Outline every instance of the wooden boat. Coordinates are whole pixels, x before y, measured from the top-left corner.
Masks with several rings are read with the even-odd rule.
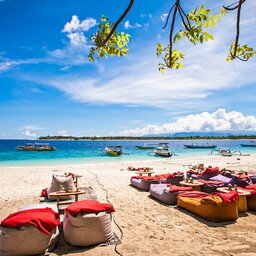
[[[49,145],[49,143],[28,143],[25,145],[19,145],[15,148],[22,151],[55,151],[56,149],[56,148]]]
[[[135,147],[138,149],[144,150],[151,149],[155,149],[156,145],[154,144],[145,144],[143,145],[136,145]]]
[[[221,149],[217,150],[212,150],[211,153],[212,155],[214,152],[218,152],[217,154],[225,157],[238,156],[248,156],[251,154],[242,154],[239,150],[233,151],[232,151],[229,149]]]
[[[217,147],[216,145],[211,145],[207,143],[205,144],[191,143],[193,144],[188,145],[184,145],[184,147],[191,149],[213,149]]]
[[[105,147],[105,152],[112,156],[121,156],[123,152],[122,151],[122,146],[108,146],[110,147]]]
[[[219,151],[219,154],[222,156],[230,157],[234,154],[229,150],[227,150],[223,149]]]
[[[154,153],[157,155],[165,157],[171,157],[172,155],[173,154],[169,151],[169,147],[168,143],[159,143],[159,145],[154,149]]]
[[[246,144],[245,143],[241,144],[240,145],[240,146],[245,147],[256,147],[256,141],[250,141],[250,143]]]

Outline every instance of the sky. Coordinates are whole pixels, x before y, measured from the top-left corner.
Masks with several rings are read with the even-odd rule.
[[[228,14],[212,32],[215,40],[202,45],[193,46],[183,39],[176,47],[185,53],[184,68],[179,70],[171,70],[162,75],[158,70],[158,60],[156,56],[156,43],[168,43],[168,31],[162,29],[172,1],[160,0],[135,1],[134,7],[117,29],[129,33],[131,38],[127,57],[113,57],[97,60],[93,63],[88,61],[87,56],[89,49],[89,37],[95,32],[101,15],[108,17],[112,21],[116,21],[128,4],[129,0],[93,0],[0,0],[0,138],[33,138],[46,135],[100,136],[157,134],[190,131],[231,131],[240,130],[256,131],[256,58],[246,62],[236,60],[231,63],[225,61],[231,43],[235,35],[235,13]],[[256,1],[248,0],[243,7],[241,21],[241,44],[248,44],[256,49],[255,27],[256,23]],[[181,1],[185,12],[197,7],[200,0]],[[203,1],[215,14],[224,1]],[[180,24],[178,20],[175,30],[179,30]]]

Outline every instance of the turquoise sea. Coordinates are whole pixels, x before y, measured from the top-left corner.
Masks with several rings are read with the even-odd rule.
[[[239,143],[249,143],[249,140],[202,140],[198,141],[184,140],[150,141],[91,141],[42,141],[20,140],[0,140],[0,165],[32,165],[45,164],[54,165],[66,163],[67,164],[93,163],[107,161],[134,160],[142,160],[159,159],[159,156],[148,155],[148,153],[153,150],[139,150],[134,147],[137,145],[142,145],[145,143],[150,143],[148,144],[163,142],[168,142],[171,148],[171,151],[175,152],[178,156],[172,156],[176,158],[181,157],[208,155],[211,151],[211,149],[188,149],[184,148],[184,144],[199,143],[207,143],[217,145],[217,149],[223,149],[240,150],[243,154],[256,153],[256,148],[249,148],[241,147]],[[45,152],[33,152],[16,150],[16,145],[22,145],[32,142],[49,142],[51,146],[57,147],[57,151]],[[122,145],[124,154],[120,157],[111,157],[104,152],[104,147],[113,145]]]

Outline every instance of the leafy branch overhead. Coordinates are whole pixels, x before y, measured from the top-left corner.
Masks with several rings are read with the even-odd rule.
[[[184,54],[178,50],[178,43],[184,38],[194,45],[198,43],[202,44],[210,40],[214,40],[213,35],[208,31],[220,23],[219,22],[229,11],[237,11],[236,26],[236,39],[231,43],[230,52],[227,58],[228,62],[235,59],[246,61],[253,57],[256,53],[253,49],[247,45],[240,46],[239,42],[241,9],[246,0],[240,0],[231,4],[228,6],[223,6],[217,15],[213,15],[209,9],[205,8],[203,3],[200,8],[194,9],[187,13],[185,12],[180,3],[181,0],[173,0],[174,3],[169,10],[164,28],[166,30],[170,23],[169,34],[169,42],[165,45],[157,42],[156,53],[157,57],[161,58],[161,62],[159,64],[159,70],[163,73],[168,69],[178,69],[183,67],[182,61],[184,58]],[[128,6],[118,20],[114,23],[110,23],[106,17],[102,16],[96,32],[90,39],[92,43],[88,57],[90,61],[94,61],[95,57],[100,58],[109,56],[126,56],[127,54],[130,35],[124,32],[117,32],[117,28],[131,10],[135,0],[130,0]]]
[[[100,24],[98,25],[98,29],[96,32],[96,34],[91,36],[90,39],[94,46],[91,47],[90,50],[88,57],[90,62],[95,60],[95,56],[98,58],[107,57],[107,55],[114,56],[127,56],[129,37],[130,39],[130,35],[126,33],[114,31],[111,37],[103,44],[104,39],[109,35],[115,24],[111,24],[106,17],[102,16],[100,20]]]

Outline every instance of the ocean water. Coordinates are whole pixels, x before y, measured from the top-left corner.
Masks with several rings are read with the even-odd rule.
[[[135,148],[136,145],[142,145],[145,143],[153,144],[152,143],[158,144],[160,142],[168,142],[172,151],[177,155],[172,157],[182,157],[208,155],[211,151],[211,149],[188,149],[184,148],[184,144],[199,143],[207,143],[217,145],[217,149],[229,149],[233,151],[239,150],[244,154],[256,153],[256,148],[250,147],[252,148],[241,147],[239,143],[249,143],[249,140],[202,140],[198,141],[186,140],[146,141],[141,141],[42,141],[20,140],[0,140],[0,165],[33,165],[44,164],[55,165],[64,163],[69,164],[92,163],[108,161],[113,161],[117,162],[123,160],[142,160],[157,159],[160,157],[148,153],[154,150],[140,150]],[[32,142],[39,142],[50,143],[50,145],[56,147],[57,151],[45,152],[38,152],[20,151],[16,149],[17,145],[24,145]],[[111,157],[104,152],[104,147],[112,145],[119,145],[123,146],[123,155],[119,157]]]

